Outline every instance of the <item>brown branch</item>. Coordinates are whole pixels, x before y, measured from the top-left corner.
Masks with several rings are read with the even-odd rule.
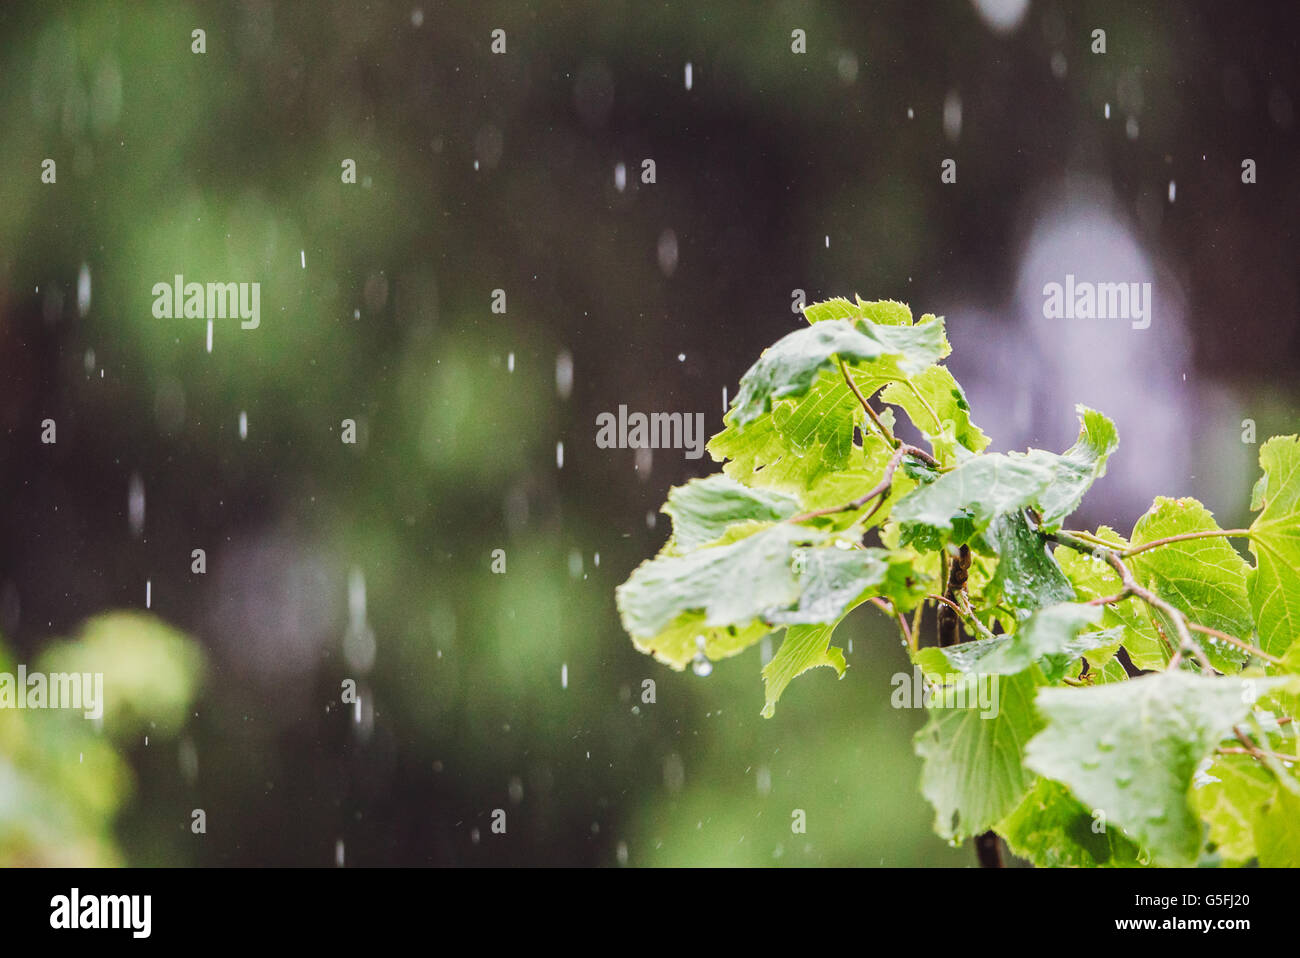
[[[963,544],[957,557],[952,561],[943,598],[945,605],[938,610],[940,647],[947,647],[958,644],[962,641],[961,622],[964,617],[963,612],[957,604],[957,596],[965,591],[971,560],[971,553],[968,545]]]

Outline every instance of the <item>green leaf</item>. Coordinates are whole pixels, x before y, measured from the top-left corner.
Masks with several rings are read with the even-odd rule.
[[[1022,614],[1054,603],[1071,601],[1075,596],[1074,589],[1051,553],[1047,550],[1045,539],[1030,526],[1023,510],[998,516],[983,533],[983,540],[998,557],[997,569],[986,593],[989,602],[1000,601]]]
[[[864,319],[877,324],[888,325],[909,326],[913,324],[910,308],[905,304],[893,301],[864,302],[859,296],[854,303],[840,296],[829,300],[805,306],[803,312],[809,324],[828,320],[845,319],[855,320]]]
[[[172,733],[187,721],[191,704],[203,680],[205,661],[200,647],[182,633],[151,614],[133,611],[103,613],[87,621],[77,639],[53,644],[41,655],[39,670],[48,673],[84,673],[104,675],[103,725],[113,736],[125,739],[144,729],[156,728],[159,735]]]
[[[1163,669],[1169,660],[1169,652],[1152,623],[1149,611],[1141,600],[1132,598],[1107,606],[1101,623],[1104,627],[1123,626],[1121,641],[1136,668],[1148,671]],[[1058,547],[1053,553],[1060,567],[1072,584],[1079,599],[1084,601],[1116,595],[1123,590],[1119,574],[1104,560],[1063,547]],[[1127,541],[1112,529],[1102,526],[1093,535],[1120,550],[1128,547]]]
[[[785,522],[759,530],[731,543],[725,541],[679,555],[666,552],[640,565],[616,592],[616,600],[624,626],[638,648],[679,669],[700,655],[714,660],[738,653],[778,626],[832,622],[866,597],[885,595],[906,611],[925,593],[907,558],[881,549],[844,549],[834,545],[807,548],[826,539],[827,533]]]
[[[633,638],[633,644],[638,650],[679,671],[695,660],[718,661],[739,654],[760,641],[773,631],[773,627],[758,618],[743,625],[707,626],[703,612],[688,612],[680,615],[666,628],[648,639]]]
[[[1270,772],[1251,756],[1237,754],[1215,755],[1197,774],[1191,794],[1192,804],[1200,818],[1209,825],[1209,839],[1225,861],[1235,864],[1244,864],[1256,856],[1254,825],[1264,805],[1274,793],[1276,782]]]
[[[1118,829],[1107,827],[1103,816],[1094,814],[1082,804],[1060,783],[1040,778],[1015,810],[995,828],[1006,841],[1012,853],[1040,867],[1137,867],[1141,865],[1141,850]]]
[[[1057,531],[1066,517],[1075,510],[1094,481],[1104,475],[1108,458],[1118,446],[1119,439],[1115,424],[1103,414],[1081,404],[1076,406],[1081,425],[1081,431],[1074,445],[1056,459],[1054,479],[1039,501],[1042,528],[1047,531]]]
[[[980,453],[989,445],[989,438],[970,419],[970,408],[963,390],[946,367],[932,366],[902,381],[887,384],[880,395],[882,401],[898,406],[904,410],[913,424],[932,445],[936,458],[945,463],[957,462],[956,444],[973,453]]]
[[[806,394],[797,398],[774,402],[771,411],[740,429],[734,409],[724,417],[724,430],[711,439],[706,447],[715,461],[727,460],[723,471],[730,477],[749,485],[780,489],[801,495],[818,480],[850,467],[855,456],[854,430],[865,418],[861,406],[837,371],[823,372]]]
[[[1102,619],[1102,608],[1066,602],[1040,609],[1021,623],[1014,635],[967,642],[940,650],[951,666],[962,672],[989,674],[1011,675],[1024,671],[1036,663],[1040,664],[1048,682],[1057,682],[1066,672],[1071,663],[1088,651],[1118,642],[1120,630],[1082,631]]]
[[[616,591],[616,602],[625,627],[641,650],[671,656],[670,663],[681,669],[695,654],[696,649],[669,651],[656,638],[684,613],[703,612],[703,626],[747,628],[768,609],[787,607],[800,597],[800,584],[792,566],[792,554],[797,545],[820,541],[824,533],[794,524],[780,523],[731,544],[707,547],[679,556],[662,554],[641,564]],[[705,650],[711,659],[717,657],[712,651]]]
[[[915,326],[878,325],[862,320],[837,319],[823,321],[788,334],[767,350],[742,378],[733,406],[735,426],[741,428],[771,410],[774,400],[807,393],[821,371],[842,359],[853,368],[869,367],[872,377],[904,378],[918,373],[948,353],[949,349],[941,320]]]
[[[1053,479],[1050,467],[1040,460],[993,453],[970,458],[928,485],[918,487],[893,505],[892,519],[902,526],[904,544],[912,542],[925,551],[940,548],[953,534],[955,518],[970,519],[969,531],[983,532],[996,517],[1032,505]]]
[[[1291,781],[1290,787],[1279,785],[1268,803],[1255,822],[1254,832],[1260,867],[1269,868],[1285,867],[1290,868],[1300,867],[1300,789]]]
[[[785,689],[795,677],[813,668],[827,666],[834,668],[838,676],[842,677],[847,667],[841,649],[829,646],[830,637],[843,617],[834,622],[811,625],[799,625],[789,628],[779,650],[762,670],[765,685],[766,701],[761,713],[766,719],[773,716],[776,704]]]
[[[1044,776],[1064,783],[1087,806],[1104,811],[1109,821],[1151,852],[1157,864],[1182,865],[1194,863],[1202,840],[1199,822],[1187,799],[1195,771],[1202,759],[1250,713],[1254,697],[1239,679],[1201,677],[1185,672],[1164,672],[1119,683],[1079,689],[1042,688],[1038,691],[1037,706],[1047,725],[1026,747],[1025,765]],[[1253,679],[1256,686],[1273,687],[1289,679]]]
[[[1252,495],[1252,509],[1263,509],[1251,527],[1250,548],[1256,559],[1256,567],[1248,575],[1248,589],[1261,647],[1272,655],[1283,656],[1290,649],[1300,648],[1300,436],[1273,437],[1260,449],[1260,462],[1263,472]]]
[[[1094,479],[1104,473],[1106,459],[1119,442],[1113,425],[1106,417],[1083,406],[1077,406],[1082,426],[1078,441],[1062,456],[1034,448],[1023,454],[986,454],[967,458],[930,485],[924,486],[894,507],[894,519],[904,524],[905,541],[916,541],[924,548],[937,548],[953,535],[954,517],[970,518],[975,533],[983,532],[996,516],[1037,505],[1046,529],[1058,528],[1063,517],[1075,508]]]
[[[673,524],[673,542],[677,551],[687,551],[720,538],[730,525],[749,520],[769,521],[787,518],[797,513],[800,507],[797,498],[774,491],[754,490],[722,474],[717,474],[701,479],[693,479],[686,484],[672,489],[661,511],[671,517]]]
[[[801,593],[796,604],[788,609],[766,612],[764,618],[773,625],[790,625],[824,623],[836,620],[849,609],[872,596],[882,595],[890,597],[901,610],[908,610],[925,592],[911,584],[914,578],[911,562],[884,549],[846,549],[830,546],[796,551],[793,562]]]
[[[1191,621],[1249,641],[1254,627],[1247,587],[1248,564],[1225,538],[1217,537],[1171,542],[1133,556],[1126,561],[1137,580],[1186,614]],[[1210,513],[1195,498],[1173,499],[1158,496],[1153,505],[1136,523],[1130,543],[1136,546],[1175,535],[1220,529]],[[1248,658],[1248,653],[1212,637],[1193,635],[1218,671],[1235,673]],[[1161,613],[1166,636],[1177,634]]]
[[[960,708],[936,707],[940,699],[933,697],[927,724],[917,733],[914,743],[916,752],[923,762],[920,790],[936,811],[935,830],[943,839],[960,840],[991,828],[1017,805],[1032,784],[1034,776],[1022,763],[1024,745],[1042,727],[1033,705],[1034,682],[1027,673],[1010,677],[963,675],[957,680],[968,707]],[[984,708],[976,701],[981,685],[988,696],[989,708]],[[996,714],[982,717],[992,711],[994,684],[996,688]]]

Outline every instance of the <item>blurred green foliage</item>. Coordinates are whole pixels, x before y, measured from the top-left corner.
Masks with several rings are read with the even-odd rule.
[[[129,753],[149,736],[155,749],[168,749],[185,725],[203,673],[203,657],[192,640],[148,614],[116,611],[89,619],[76,638],[49,645],[28,669],[28,673],[100,674],[103,684],[102,721],[86,717],[84,710],[16,708],[0,708],[0,866],[106,866],[126,863],[115,833],[115,820],[124,805],[133,798],[137,787]],[[17,667],[11,652],[0,643],[0,672],[16,677]]]

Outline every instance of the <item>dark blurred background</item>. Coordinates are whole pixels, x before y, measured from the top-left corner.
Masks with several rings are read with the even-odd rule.
[[[401,3],[3,3],[0,28],[0,662],[95,661],[138,718],[98,726],[50,712],[0,713],[0,863],[253,864],[973,864],[933,835],[909,741],[923,716],[889,708],[890,676],[909,667],[888,624],[863,611],[837,634],[853,645],[843,682],[824,669],[799,679],[764,721],[759,649],[718,664],[709,677],[675,673],[634,651],[615,614],[612,591],[668,534],[658,508],[669,487],[717,468],[678,451],[598,450],[595,416],[618,410],[704,412],[710,434],[720,428],[724,396],[765,346],[797,326],[792,292],[899,299],[947,317],[954,369],[995,449],[1068,446],[1079,400],[1116,418],[1123,444],[1078,520],[1128,529],[1156,494],[1200,496],[1225,525],[1245,522],[1256,449],[1242,435],[1296,431],[1299,5],[1024,1],[852,3],[408,2]],[[217,319],[209,352],[204,319],[155,319],[152,286],[181,272],[188,281],[261,283],[261,327]],[[1044,319],[1042,287],[1070,273],[1082,280],[1153,283],[1153,323]],[[794,808],[807,811],[807,835],[790,833]],[[956,183],[940,182],[943,160],[956,160]],[[350,678],[362,704],[339,701]]]

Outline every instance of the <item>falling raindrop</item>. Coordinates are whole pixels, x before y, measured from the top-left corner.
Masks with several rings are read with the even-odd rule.
[[[951,142],[955,142],[959,139],[962,128],[962,101],[955,90],[948,93],[943,106],[943,127],[945,134]]]
[[[555,380],[557,393],[561,399],[568,399],[572,392],[573,382],[573,361],[572,356],[566,349],[558,354],[556,359]]]
[[[88,266],[84,262],[79,271],[77,289],[77,307],[79,316],[85,316],[89,308],[91,300],[91,278]]]
[[[974,0],[974,5],[979,16],[992,31],[999,34],[1010,34],[1020,25],[1028,10],[1029,0]]]
[[[348,602],[349,615],[351,622],[356,623],[364,622],[366,615],[366,585],[363,571],[359,567],[353,566],[349,571]]]
[[[147,580],[146,585],[146,609],[151,608],[151,580]]]
[[[1168,186],[1168,200],[1171,204],[1175,201],[1176,191],[1176,185],[1175,181],[1171,180]]]
[[[693,85],[693,67],[692,63],[688,61],[685,66],[684,75],[685,90],[691,90]]]
[[[727,410],[728,406],[728,390],[725,385],[722,390],[722,407],[724,415]]]
[[[659,265],[665,276],[671,277],[677,267],[679,251],[677,238],[674,231],[666,228],[660,235],[657,245],[657,257]]]
[[[305,270],[305,249],[300,250],[300,257],[301,267]]]
[[[857,77],[859,68],[857,60],[850,52],[842,52],[838,58],[836,67],[839,78],[845,84],[852,84]]]
[[[247,416],[246,411],[241,411],[239,418],[239,432],[241,440],[247,439]]]
[[[335,863],[337,867],[344,867],[345,861],[345,845],[343,839],[339,838],[336,842],[335,851]]]
[[[513,373],[515,365],[515,354],[511,351],[507,357],[507,368],[509,373]]]
[[[133,536],[137,537],[141,535],[145,519],[145,492],[143,482],[139,473],[133,473],[130,478],[128,486],[128,521]]]
[[[562,689],[567,689],[568,685],[568,670],[567,663],[563,663],[561,671],[561,681]]]
[[[907,116],[909,120],[914,119],[914,111],[912,107],[908,107],[907,112]]]
[[[178,757],[179,765],[182,776],[189,784],[194,784],[197,778],[198,770],[198,760],[197,751],[191,738],[186,737],[179,742]]]
[[[626,189],[626,165],[621,162],[615,165],[614,179],[616,190],[621,193]]]
[[[209,355],[212,351],[213,343],[213,322],[210,318],[207,322],[206,339],[206,350]]]
[[[562,469],[564,464],[564,445],[562,441],[557,441],[556,446],[556,467]]]
[[[1104,106],[1104,115],[1105,119],[1110,119],[1110,104],[1107,102]]]
[[[679,362],[684,362],[686,357],[684,353],[679,353],[677,357]]]
[[[593,558],[593,563],[595,567],[600,567],[600,553],[595,551]]]
[[[825,248],[829,248],[829,237],[827,234],[825,237]]]

